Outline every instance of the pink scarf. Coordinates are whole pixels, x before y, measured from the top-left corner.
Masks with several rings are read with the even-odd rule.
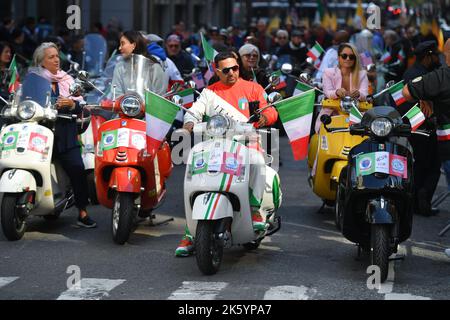
[[[41,76],[45,78],[51,82],[52,83],[58,83],[59,91],[60,96],[67,97],[71,96],[70,95],[70,86],[74,81],[74,80],[70,75],[65,72],[61,70],[58,70],[57,74],[52,74],[51,72],[44,68],[40,68],[40,72]],[[70,97],[71,99],[79,101],[81,101],[84,99],[81,97]]]

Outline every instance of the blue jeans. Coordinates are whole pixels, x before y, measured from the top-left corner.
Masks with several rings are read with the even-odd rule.
[[[442,164],[446,177],[448,187],[448,191],[450,191],[450,160],[445,160],[447,161],[443,161]]]

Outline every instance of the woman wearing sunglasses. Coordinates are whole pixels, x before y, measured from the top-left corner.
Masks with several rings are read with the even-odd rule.
[[[239,49],[239,53],[242,63],[241,77],[245,80],[255,82],[259,84],[263,87],[267,86],[269,82],[267,73],[259,66],[260,62],[260,53],[259,48],[251,44],[246,44]]]
[[[360,60],[359,54],[355,46],[349,43],[343,43],[338,48],[338,67],[325,69],[323,76],[323,89],[326,97],[330,99],[338,99],[347,96],[357,99],[364,102],[368,93],[368,79],[366,71],[362,70]],[[324,114],[332,115],[332,110],[327,108],[322,108],[317,119],[315,128],[317,133],[320,127],[320,116]]]

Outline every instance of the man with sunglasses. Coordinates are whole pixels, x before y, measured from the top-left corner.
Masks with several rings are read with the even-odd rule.
[[[192,133],[194,125],[206,117],[210,117],[222,112],[215,107],[219,106],[233,119],[240,122],[247,122],[254,110],[251,110],[251,106],[257,106],[261,109],[267,106],[264,89],[257,83],[240,78],[239,73],[239,65],[235,55],[231,52],[220,52],[214,59],[216,71],[219,81],[204,89],[197,100],[189,110],[194,114],[186,113],[184,120],[184,128]],[[186,226],[185,234],[176,250],[175,255],[179,257],[189,256],[193,252],[194,246],[193,242],[194,240]],[[254,125],[258,128],[273,125],[278,118],[278,114],[274,108],[270,107],[261,112],[259,121]],[[260,215],[258,207],[254,207],[252,211],[252,219],[254,231],[260,231],[265,228],[265,223]],[[250,187],[253,191],[259,189],[255,186],[263,185],[265,181],[265,177],[256,166],[250,182]],[[254,198],[261,199],[257,194]]]

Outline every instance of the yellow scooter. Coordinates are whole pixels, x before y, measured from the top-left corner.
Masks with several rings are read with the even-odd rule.
[[[356,104],[360,112],[364,112],[372,108],[372,104],[367,102],[359,102],[349,97],[345,97],[341,99],[324,99],[322,102],[322,108],[328,108],[334,111],[335,116],[322,116],[320,129],[318,134],[314,134],[311,138],[309,146],[308,161],[308,166],[310,170],[309,182],[315,194],[324,200],[324,205],[333,206],[335,205],[337,187],[342,169],[348,164],[348,155],[351,149],[367,138],[361,136],[351,135],[348,131],[350,119],[349,113],[353,105]],[[328,130],[324,127],[324,122],[327,126]]]

